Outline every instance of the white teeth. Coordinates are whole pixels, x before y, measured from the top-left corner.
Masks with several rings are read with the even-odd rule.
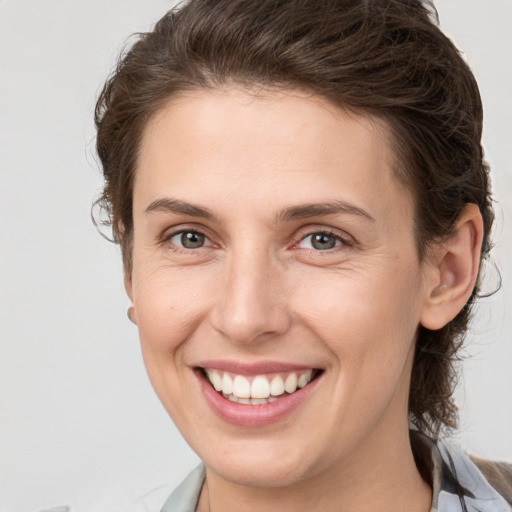
[[[210,380],[216,391],[220,391],[223,390],[222,380],[217,371],[215,370],[208,370],[207,374]]]
[[[263,398],[251,398],[250,401],[252,405],[263,405],[267,403],[269,401]]]
[[[233,381],[233,388],[232,393],[236,396],[240,398],[250,398],[251,394],[251,385],[248,379],[238,374]]]
[[[300,375],[298,379],[297,386],[298,388],[302,388],[306,386],[311,380],[312,375],[312,371],[310,370],[306,372],[305,372]]]
[[[223,373],[213,369],[205,369],[207,376],[215,390],[221,392],[225,398],[231,401],[244,404],[261,405],[276,401],[281,396],[285,393],[291,394],[297,390],[305,387],[312,380],[313,370],[308,370],[304,371],[298,375],[294,372],[289,373],[285,379],[280,375],[275,375],[270,382],[265,375],[259,375],[254,377],[251,382],[247,377],[240,375],[230,376],[227,372]]]
[[[267,399],[270,395],[270,385],[267,378],[261,376],[257,376],[253,381],[251,387],[251,397],[254,399]]]
[[[224,373],[221,386],[222,388],[222,392],[226,394],[227,395],[233,393],[233,382],[230,376],[226,373]]]
[[[292,393],[296,391],[297,387],[297,375],[294,373],[290,373],[286,379],[284,386],[286,392],[291,394]]]
[[[273,396],[278,396],[283,394],[285,390],[284,389],[284,382],[281,376],[277,375],[272,380],[270,384],[270,394]]]

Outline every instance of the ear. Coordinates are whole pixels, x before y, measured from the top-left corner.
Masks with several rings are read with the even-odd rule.
[[[131,304],[128,309],[128,317],[131,322],[137,325],[137,315],[136,310],[133,304],[133,290],[132,277],[125,272],[124,275],[124,284],[125,290],[131,302]]]
[[[480,266],[481,250],[483,235],[483,222],[478,206],[474,204],[469,204],[463,210],[457,221],[453,235],[447,240],[433,248],[430,261],[426,262],[428,279],[426,298],[420,319],[421,325],[431,330],[437,330],[443,327],[453,319],[459,313],[471,296],[477,279]]]

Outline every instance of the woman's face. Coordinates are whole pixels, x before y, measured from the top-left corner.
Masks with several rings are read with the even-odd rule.
[[[340,110],[321,98],[297,92],[270,92],[258,96],[239,90],[189,92],[173,99],[149,121],[143,136],[134,188],[133,272],[126,285],[134,306],[146,368],[159,398],[190,445],[206,463],[208,470],[230,481],[257,486],[287,486],[333,469],[395,451],[407,438],[407,400],[415,336],[427,295],[426,270],[418,261],[413,230],[413,208],[410,195],[394,176],[387,131],[377,120]]]

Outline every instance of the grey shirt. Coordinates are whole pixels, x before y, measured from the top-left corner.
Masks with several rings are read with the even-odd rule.
[[[473,459],[459,448],[443,441],[431,439],[421,434],[411,431],[411,439],[416,460],[425,479],[429,480],[433,490],[433,498],[431,512],[512,512],[512,508],[509,503],[512,499],[512,465],[503,463],[499,464]],[[143,497],[129,507],[125,507],[118,512],[195,512],[200,494],[205,478],[205,467],[200,463],[173,492],[169,487],[161,487]],[[44,512],[72,512],[68,507],[44,510]],[[481,467],[486,476],[480,471]]]
[[[510,512],[512,509],[505,499],[493,488],[467,454],[457,447],[449,445],[441,441],[432,440],[424,436],[418,435],[421,442],[430,454],[431,462],[433,497],[431,512]],[[187,478],[177,487],[164,504],[159,512],[195,512],[200,493],[205,477],[205,470],[202,464],[189,474]],[[512,466],[509,467],[512,472]]]

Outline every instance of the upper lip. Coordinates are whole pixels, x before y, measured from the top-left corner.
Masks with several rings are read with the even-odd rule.
[[[275,361],[270,361],[246,362],[227,360],[207,360],[197,363],[196,367],[221,370],[235,374],[248,376],[262,374],[299,371],[314,369],[318,367],[309,365],[297,364],[287,362]]]

